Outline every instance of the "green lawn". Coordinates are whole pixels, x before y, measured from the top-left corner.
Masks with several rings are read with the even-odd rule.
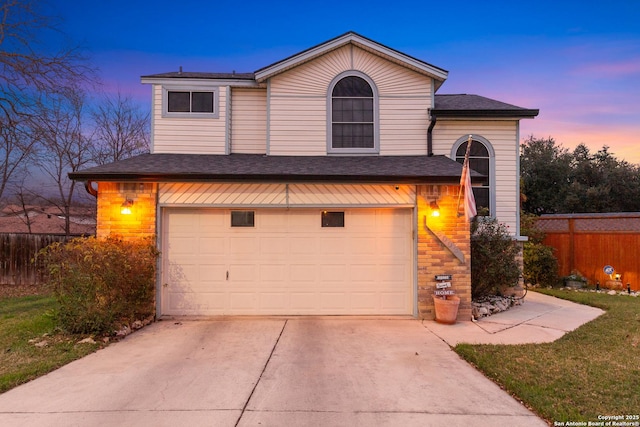
[[[604,309],[606,313],[552,343],[510,346],[506,345],[475,345],[461,344],[455,347],[456,352],[550,423],[574,421],[599,422],[598,416],[615,415],[629,415],[632,422],[640,421],[636,418],[640,413],[640,298],[583,292],[544,289],[543,293]]]
[[[56,330],[52,315],[57,303],[53,297],[40,295],[0,298],[0,393],[51,371],[69,362],[82,357],[98,349],[100,344],[77,343],[87,336],[68,335]]]

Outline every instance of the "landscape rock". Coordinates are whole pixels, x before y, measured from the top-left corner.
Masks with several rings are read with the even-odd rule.
[[[84,343],[91,344],[96,344],[92,337],[88,337],[78,342],[78,344],[86,344]]]
[[[472,315],[475,320],[489,316],[493,314],[505,311],[514,306],[523,304],[523,300],[510,296],[490,296],[472,302]]]

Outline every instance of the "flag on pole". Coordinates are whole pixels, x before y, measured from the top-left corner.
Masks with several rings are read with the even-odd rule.
[[[469,221],[477,215],[476,205],[471,183],[469,163],[470,148],[472,143],[472,136],[469,135],[463,166],[460,184],[460,191],[464,191],[464,211],[467,221]]]

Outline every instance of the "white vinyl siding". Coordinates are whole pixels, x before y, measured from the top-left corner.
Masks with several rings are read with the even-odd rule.
[[[326,97],[319,98],[295,97],[287,98],[272,97],[270,103],[269,150],[269,155],[326,155]]]
[[[325,155],[327,150],[327,91],[332,80],[339,74],[346,71],[358,71],[370,77],[377,87],[380,103],[379,113],[380,127],[380,155],[427,154],[426,139],[428,124],[428,110],[432,105],[432,83],[430,79],[350,44],[274,77],[270,81],[270,92],[269,155]]]
[[[475,121],[459,120],[443,120],[439,119],[434,130],[433,145],[435,155],[445,155],[450,157],[453,144],[460,138],[469,134],[477,135],[486,139],[491,145],[495,154],[494,162],[495,166],[494,174],[495,190],[495,217],[501,222],[508,226],[511,234],[518,235],[517,222],[520,198],[517,185],[519,178],[516,161],[518,154],[517,129],[517,121],[511,120],[498,121],[498,120]]]
[[[232,88],[232,100],[231,107],[232,111],[231,130],[231,153],[257,154],[266,154],[266,144],[267,106],[266,89],[254,89]]]
[[[202,154],[225,154],[227,129],[226,118],[226,88],[220,88],[218,104],[219,112],[218,118],[163,117],[163,89],[161,85],[153,85],[153,91],[154,95],[153,100],[153,153],[179,153]]]
[[[388,98],[380,97],[380,155],[428,155],[427,144],[427,133],[429,122],[429,116],[430,100],[423,98]]]

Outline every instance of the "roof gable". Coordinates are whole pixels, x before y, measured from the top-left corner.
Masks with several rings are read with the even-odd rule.
[[[275,63],[260,69],[255,72],[255,78],[258,83],[263,82],[269,78],[312,60],[334,50],[349,44],[352,44],[364,50],[434,79],[436,84],[436,89],[445,81],[448,75],[448,71],[425,62],[378,43],[354,32],[347,32],[347,33],[298,53]]]

